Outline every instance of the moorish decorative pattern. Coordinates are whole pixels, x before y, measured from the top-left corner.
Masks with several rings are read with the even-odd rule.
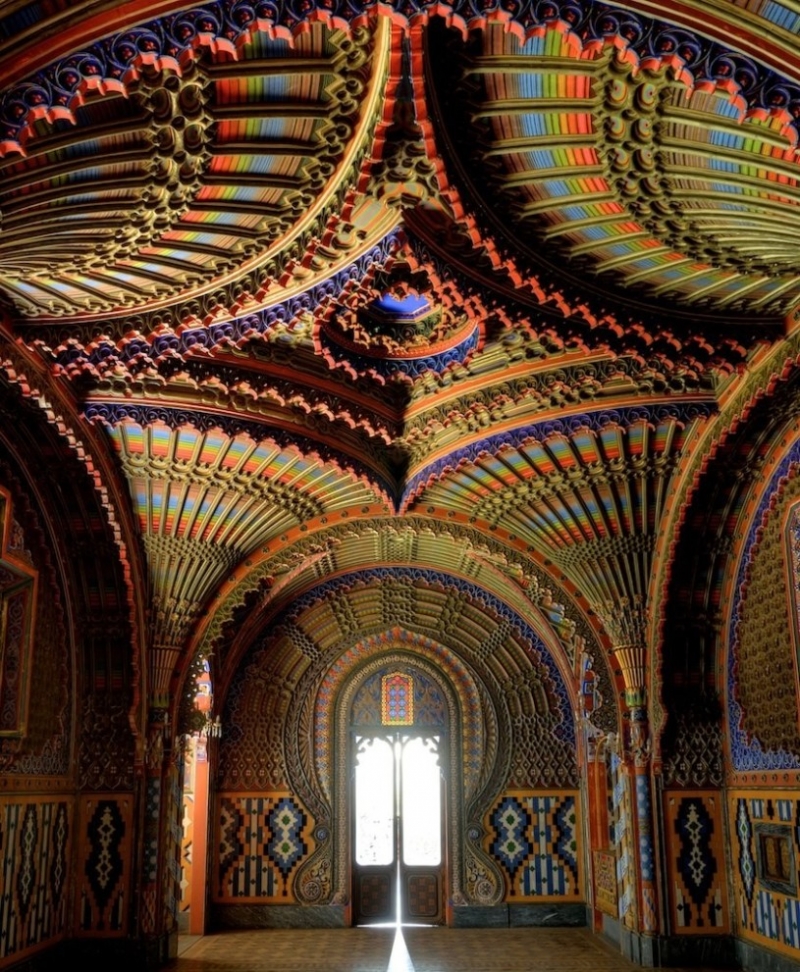
[[[616,861],[616,885],[618,897],[617,914],[628,928],[635,927],[636,913],[633,842],[633,824],[631,806],[630,781],[623,764],[618,755],[612,752],[609,756],[610,781],[609,810],[610,838]]]
[[[71,799],[11,798],[3,797],[0,801],[0,847],[2,851],[2,881],[0,885],[0,926],[4,930],[0,940],[0,960],[12,961],[24,958],[30,951],[63,938],[69,928],[68,902],[69,898],[68,883],[71,866],[73,803]]]
[[[260,903],[289,903],[296,900],[293,889],[294,875],[300,863],[314,851],[313,822],[294,797],[289,794],[238,794],[220,794],[218,801],[219,853],[214,897],[218,902],[245,901]]]
[[[800,492],[800,484],[792,468],[800,457],[800,442],[795,442],[774,470],[757,509],[746,543],[736,590],[736,597],[730,630],[732,647],[728,659],[729,722],[731,733],[731,749],[734,768],[741,771],[773,767],[800,767],[800,727],[798,723],[797,671],[795,660],[785,650],[785,643],[795,643],[792,600],[785,590],[785,579],[789,576],[787,543],[785,535],[787,517]],[[766,670],[771,676],[768,680],[761,677]]]
[[[670,900],[675,931],[679,934],[723,934],[728,932],[730,926],[727,905],[727,890],[724,878],[724,850],[721,794],[709,792],[687,793],[665,795],[666,819],[669,823],[667,844],[670,864]]]
[[[794,895],[774,890],[758,865],[757,828],[781,823],[788,834],[795,873],[800,862],[800,851],[796,837],[800,823],[800,805],[790,792],[777,790],[742,790],[728,795],[729,812],[736,825],[733,847],[734,867],[733,895],[742,937],[763,946],[774,949],[796,960],[800,959],[800,899],[795,891]]]
[[[82,935],[123,936],[128,930],[131,860],[131,844],[133,821],[133,801],[128,795],[112,794],[84,798],[80,806],[81,850],[83,865],[82,880],[78,902],[78,926]]]
[[[0,958],[15,964],[62,941],[113,968],[115,950],[166,958],[180,896],[181,819],[210,820],[212,922],[346,922],[353,917],[352,733],[436,736],[444,797],[444,864],[402,886],[425,915],[456,924],[582,914],[642,955],[657,941],[681,953],[753,944],[796,962],[800,953],[798,786],[800,782],[800,312],[800,16],[791,1],[407,0],[150,0],[146,5],[95,0],[14,2],[0,14],[0,849]],[[179,757],[183,730],[207,732],[213,808],[183,813]],[[202,713],[192,709],[201,667],[214,688]]]
[[[581,834],[576,805],[577,793],[541,793],[513,791],[504,795],[486,818],[486,850],[499,864],[506,879],[506,901],[580,900],[584,897]]]

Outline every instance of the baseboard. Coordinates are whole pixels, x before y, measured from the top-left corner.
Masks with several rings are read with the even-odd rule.
[[[736,954],[735,940],[732,935],[682,935],[663,936],[659,940],[661,966],[698,967],[713,969],[738,969],[739,963]]]
[[[797,972],[800,961],[800,955],[794,959],[753,943],[740,939],[735,939],[736,956],[741,968],[750,972]]]
[[[587,906],[582,903],[564,903],[560,904],[509,904],[509,926],[516,927],[584,927],[588,924],[587,915]]]
[[[489,906],[479,906],[459,905],[452,908],[452,928],[509,928],[509,917],[507,905]]]
[[[732,970],[739,967],[734,939],[731,935],[652,936],[636,933],[620,926],[619,946],[623,955],[635,964],[648,968],[671,967],[718,969]]]
[[[584,903],[544,903],[540,904],[506,904],[495,906],[455,906],[452,911],[452,927],[457,928],[543,927],[583,927],[587,925],[587,909]]]
[[[209,920],[209,930],[214,931],[224,929],[284,928],[303,929],[345,927],[345,911],[343,906],[257,905],[223,905],[217,904],[210,907]]]
[[[621,950],[621,934],[622,926],[619,920],[604,913],[601,916],[602,923],[600,934],[616,949]]]

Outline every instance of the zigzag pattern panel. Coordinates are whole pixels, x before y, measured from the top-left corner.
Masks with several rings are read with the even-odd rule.
[[[670,873],[669,885],[672,926],[676,934],[727,934],[730,929],[726,889],[721,796],[718,792],[681,793],[665,794],[665,832]]]
[[[800,893],[798,883],[800,868],[800,803],[791,791],[742,790],[729,792],[729,818],[732,830],[733,894],[740,937],[789,956],[800,964]]]
[[[506,877],[506,899],[517,902],[551,900],[577,901],[584,899],[582,865],[581,832],[577,809],[577,792],[539,792],[515,790],[506,793],[497,801],[485,820],[486,833],[485,850],[498,864]]]
[[[285,793],[262,794],[223,793],[218,797],[216,846],[220,849],[217,864],[217,882],[214,892],[215,900],[222,902],[250,902],[282,904],[296,903],[292,883],[299,865],[312,854],[316,846],[312,836],[313,824],[310,816],[293,795]]]
[[[11,797],[0,801],[0,840],[2,871],[0,879],[0,962],[19,959],[38,947],[55,942],[66,934],[67,876],[69,871],[73,810],[72,802],[65,800],[42,800]]]
[[[115,793],[104,795],[93,795],[84,799],[80,808],[80,847],[82,866],[78,872],[82,880],[78,893],[78,932],[83,935],[124,936],[128,930],[128,915],[130,899],[129,882],[132,865],[131,839],[133,827],[133,799],[131,795]]]
[[[610,785],[609,810],[611,843],[616,856],[616,885],[618,897],[618,914],[627,928],[635,928],[635,882],[632,870],[633,855],[632,844],[633,834],[631,801],[629,779],[618,756],[612,752],[609,765]]]

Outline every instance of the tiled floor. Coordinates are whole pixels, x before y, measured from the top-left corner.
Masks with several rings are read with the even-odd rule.
[[[528,972],[630,972],[636,968],[585,929],[490,929],[486,930],[406,927],[399,931],[393,928],[359,928],[324,930],[264,930],[232,931],[200,938],[167,967],[176,972]]]

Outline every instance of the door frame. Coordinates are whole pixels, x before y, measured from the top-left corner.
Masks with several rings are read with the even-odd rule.
[[[400,650],[387,652],[369,660],[352,673],[337,699],[334,744],[336,755],[333,800],[333,900],[348,907],[347,924],[353,924],[353,825],[354,807],[352,777],[354,767],[351,742],[350,712],[354,696],[364,681],[378,671],[393,666],[417,669],[437,684],[446,701],[448,724],[440,734],[446,737],[446,766],[442,766],[444,781],[444,793],[442,806],[443,832],[443,871],[442,890],[445,924],[452,924],[452,902],[466,900],[463,890],[463,861],[464,829],[462,808],[464,799],[464,778],[462,768],[462,740],[460,708],[455,690],[447,676],[435,663],[420,655]]]
[[[437,875],[438,902],[435,914],[428,923],[432,925],[444,924],[445,918],[445,894],[447,863],[447,810],[449,733],[445,727],[412,726],[363,726],[351,727],[350,749],[352,770],[351,777],[351,845],[353,849],[352,872],[352,916],[354,925],[362,915],[360,911],[360,881],[363,874],[369,871],[371,865],[360,865],[355,861],[357,795],[355,770],[360,748],[356,739],[387,741],[392,748],[393,773],[392,778],[393,809],[392,828],[393,861],[389,864],[372,866],[374,875],[380,876],[380,870],[389,871],[393,878],[389,895],[391,912],[390,917],[376,918],[375,924],[394,921],[398,914],[401,923],[426,924],[426,916],[411,916],[407,891],[408,879],[417,876],[422,877],[435,871]],[[439,769],[439,834],[440,860],[437,865],[409,865],[404,861],[403,788],[403,758],[405,745],[413,739],[430,739],[437,738],[437,765]],[[401,747],[399,757],[395,746],[399,743]]]

